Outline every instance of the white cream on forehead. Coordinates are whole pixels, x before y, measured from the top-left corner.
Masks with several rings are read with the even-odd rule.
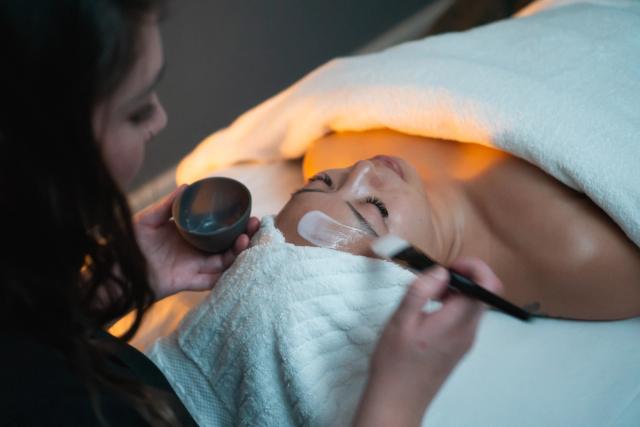
[[[351,243],[369,235],[365,232],[357,228],[342,224],[323,212],[315,210],[307,212],[300,220],[297,229],[299,235],[306,240],[316,246],[333,249],[342,249]]]

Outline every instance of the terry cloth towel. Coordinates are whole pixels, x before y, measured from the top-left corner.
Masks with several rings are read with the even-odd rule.
[[[320,248],[287,246],[267,217],[251,248],[244,252],[202,304],[194,309],[173,334],[157,342],[148,354],[161,369],[199,426],[348,426],[366,380],[368,361],[380,330],[397,305],[413,275],[393,264]],[[482,320],[474,347],[455,370],[432,403],[422,425],[444,427],[477,426],[506,427],[637,427],[640,414],[640,318],[611,322],[582,322],[537,318],[533,323],[521,322],[490,309]]]
[[[369,359],[382,328],[397,306],[414,274],[392,263],[318,247],[302,247],[288,244],[274,225],[273,217],[265,217],[250,249],[243,252],[204,302],[192,310],[173,334],[158,341],[149,351],[149,356],[164,373],[198,424],[202,426],[275,426],[282,427],[298,425],[325,426],[350,424],[367,377]]]
[[[177,178],[178,182],[189,182],[208,174],[217,168],[246,160],[268,160],[300,157],[313,141],[332,131],[359,131],[378,128],[388,128],[410,134],[489,145],[513,154],[536,165],[568,186],[586,194],[614,220],[636,244],[640,244],[640,49],[640,1],[607,0],[561,5],[527,16],[509,19],[461,33],[451,33],[401,45],[378,53],[330,61],[289,88],[241,116],[229,127],[210,136],[179,164]]]

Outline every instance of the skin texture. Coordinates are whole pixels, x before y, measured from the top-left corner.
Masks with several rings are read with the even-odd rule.
[[[640,251],[612,221],[585,196],[566,187],[537,168],[517,158],[487,147],[411,136],[388,131],[373,131],[330,135],[317,142],[308,152],[304,164],[305,176],[312,177],[329,168],[328,174],[336,177],[333,190],[322,181],[312,181],[306,188],[324,188],[328,193],[304,193],[294,196],[278,217],[278,224],[292,242],[304,243],[290,225],[297,224],[300,214],[310,209],[321,210],[347,225],[356,224],[347,209],[335,208],[359,191],[374,195],[388,205],[387,229],[412,242],[441,263],[448,265],[457,258],[471,256],[480,258],[487,262],[504,283],[506,298],[541,315],[564,318],[600,320],[625,318],[640,315]],[[382,167],[369,168],[369,177],[359,178],[360,190],[339,184],[353,182],[361,166],[356,162],[381,153],[405,158],[402,164],[413,171],[404,174],[412,177],[403,183]],[[362,254],[364,246],[345,249]],[[371,211],[372,224],[377,221]]]
[[[106,162],[116,182],[124,189],[133,179],[142,165],[146,144],[166,126],[167,117],[155,89],[164,69],[164,60],[160,35],[155,17],[151,17],[141,30],[138,49],[139,54],[131,71],[114,93],[94,109],[93,120],[94,131]],[[184,290],[204,290],[212,288],[222,274],[233,262],[238,254],[248,247],[250,238],[259,228],[258,218],[250,218],[246,233],[239,236],[233,247],[222,254],[210,255],[194,249],[180,237],[171,219],[171,206],[174,200],[187,186],[181,186],[168,196],[135,215],[134,224],[137,240],[148,261],[151,275],[150,280],[157,300]]]

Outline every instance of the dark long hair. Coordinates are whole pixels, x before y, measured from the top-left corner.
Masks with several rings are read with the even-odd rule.
[[[143,21],[161,12],[163,2],[158,0],[9,0],[0,2],[0,151],[0,209],[1,241],[6,250],[0,261],[0,326],[23,332],[59,350],[86,383],[93,396],[98,387],[110,387],[132,402],[146,420],[165,419],[154,406],[143,385],[128,382],[109,374],[104,363],[104,352],[91,343],[91,336],[99,329],[133,309],[137,310],[135,320],[122,339],[129,339],[137,330],[145,310],[153,300],[144,257],[136,242],[126,198],[110,174],[94,136],[92,114],[97,104],[113,93],[135,63],[139,34]],[[95,298],[105,289],[111,298]]]

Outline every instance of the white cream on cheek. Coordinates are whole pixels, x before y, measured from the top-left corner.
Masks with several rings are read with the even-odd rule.
[[[350,244],[365,237],[370,237],[367,233],[357,228],[342,224],[323,212],[315,210],[306,213],[299,221],[297,229],[299,235],[309,242],[317,246],[327,248],[340,250],[345,248]]]

